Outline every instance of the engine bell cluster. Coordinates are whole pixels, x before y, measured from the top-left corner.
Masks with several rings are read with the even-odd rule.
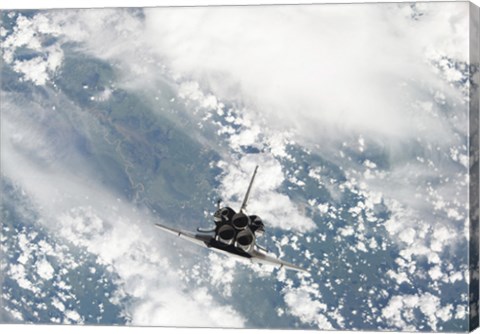
[[[236,213],[231,207],[224,207],[217,210],[214,215],[214,221],[216,225],[215,234],[215,239],[220,242],[226,245],[235,245],[233,246],[247,252],[251,251],[255,244],[256,237],[264,234],[264,225],[260,217],[253,215],[247,215],[243,212]]]

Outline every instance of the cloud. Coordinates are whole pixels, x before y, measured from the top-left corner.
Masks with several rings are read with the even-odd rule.
[[[442,122],[409,105],[413,97],[422,98],[421,90],[440,89],[447,94],[458,98],[458,94],[436,75],[427,58],[434,50],[438,54],[446,54],[460,61],[468,60],[467,19],[468,5],[422,4],[415,9],[406,4],[356,5],[347,5],[188,8],[176,9],[157,8],[145,11],[145,36],[155,36],[149,47],[163,58],[175,73],[184,78],[192,78],[221,99],[238,101],[256,111],[259,118],[265,117],[272,127],[293,129],[299,136],[317,140],[335,133],[361,132],[371,136],[383,136],[389,138],[408,138],[420,134],[415,121],[429,125],[429,134],[441,139]],[[426,14],[418,21],[411,19],[416,10]]]
[[[422,313],[425,317],[426,322],[433,331],[438,331],[438,321],[440,320],[444,322],[451,319],[453,307],[450,303],[442,307],[440,298],[429,293],[425,293],[418,295],[412,295],[396,296],[390,299],[389,303],[382,311],[382,315],[388,323],[404,330],[411,331],[417,330],[412,326],[404,322],[412,317],[412,312],[416,310]]]
[[[256,165],[259,165],[258,174],[254,182],[254,187],[251,192],[251,196],[248,203],[247,211],[257,214],[268,223],[272,227],[303,232],[311,230],[315,228],[315,224],[312,219],[304,216],[294,202],[285,194],[280,193],[278,189],[285,180],[281,165],[278,160],[269,155],[264,155],[257,154],[253,155],[247,155],[235,164],[230,164],[224,161],[219,162],[219,166],[223,169],[225,174],[221,176],[222,182],[220,190],[223,199],[235,208],[239,208],[246,192],[250,180]]]
[[[398,267],[388,273],[398,284],[417,281],[422,273],[416,265],[417,256],[425,256],[432,267],[428,272],[429,277],[454,282],[462,279],[462,266],[438,265],[446,250],[467,238],[466,204],[466,137],[468,114],[463,73],[457,65],[468,60],[467,22],[467,3],[401,4],[362,5],[147,9],[142,12],[131,10],[59,11],[48,15],[62,31],[53,33],[64,42],[78,41],[81,50],[119,65],[121,75],[119,85],[135,91],[157,93],[159,80],[169,80],[177,84],[181,98],[197,103],[190,116],[207,119],[218,126],[216,134],[227,147],[221,154],[220,192],[223,198],[238,208],[255,165],[261,165],[249,207],[276,228],[302,232],[314,230],[315,224],[281,188],[288,181],[301,187],[303,180],[296,179],[285,167],[284,161],[299,165],[287,152],[288,144],[307,144],[315,153],[341,167],[346,177],[345,183],[330,177],[319,167],[313,174],[319,185],[328,189],[334,198],[330,204],[318,204],[319,210],[331,216],[343,193],[349,191],[364,200],[348,210],[352,217],[366,217],[367,222],[356,224],[354,234],[347,226],[339,232],[358,239],[357,248],[366,249],[362,226],[380,223],[375,211],[378,205],[385,205],[392,214],[384,226],[391,237],[377,247],[384,249],[392,239],[399,248]],[[120,272],[127,292],[138,297],[139,301],[130,311],[137,324],[154,324],[157,318],[171,317],[173,323],[180,321],[183,309],[190,311],[192,323],[201,324],[223,321],[241,325],[245,320],[231,308],[216,304],[203,288],[188,296],[175,285],[174,271],[170,272],[169,264],[145,253],[155,254],[159,245],[139,241],[151,232],[135,228],[132,241],[121,233],[129,221],[149,220],[148,216],[129,212],[115,213],[116,198],[103,189],[97,189],[101,196],[86,201],[81,198],[92,190],[81,186],[83,181],[53,169],[48,174],[37,174],[28,161],[20,160],[11,146],[7,152],[12,164],[6,165],[7,175],[14,175],[49,212],[54,206],[54,220],[64,226],[65,236],[87,247]],[[391,326],[413,330],[414,312],[423,312],[432,328],[451,316],[451,306],[442,306],[441,287],[427,294],[413,295],[405,302],[398,296],[391,296],[382,314]],[[321,301],[300,290],[286,291],[284,297],[289,312],[304,322],[326,328],[330,325]],[[41,134],[2,118],[2,126],[11,127],[10,143],[23,148],[42,161],[56,161],[58,153],[43,146]],[[48,67],[44,62],[37,74],[21,63],[17,69],[27,79],[40,84],[47,81]],[[364,163],[355,161],[379,147],[385,155]],[[219,267],[211,277],[217,286],[231,286],[231,274],[219,281]],[[167,272],[164,284],[158,285],[158,277],[131,271],[138,265],[142,273]],[[241,146],[252,146],[262,153],[245,153]],[[105,195],[111,211],[100,208],[96,202],[104,202]],[[25,44],[36,46],[33,37],[25,35]],[[210,303],[215,304],[206,315],[203,309]],[[170,302],[176,298],[181,302],[177,305]],[[48,184],[62,185],[61,190]],[[431,187],[431,179],[439,182]],[[21,279],[21,269],[15,274]]]
[[[15,71],[21,74],[23,80],[31,81],[36,85],[45,85],[52,77],[56,72],[62,63],[64,55],[62,49],[56,44],[46,47],[43,44],[49,36],[59,35],[61,30],[59,26],[52,24],[49,18],[45,15],[39,14],[30,19],[20,14],[16,19],[16,24],[12,32],[9,35],[5,30],[5,38],[2,43],[3,59],[8,64],[12,64]],[[24,60],[16,59],[17,51],[21,48],[25,48],[31,52],[35,52],[39,55]]]
[[[163,235],[157,232],[150,222],[159,220],[148,213],[137,209],[133,204],[122,202],[115,193],[95,182],[87,159],[74,169],[68,167],[68,159],[58,156],[58,147],[51,145],[50,129],[33,117],[26,117],[28,113],[14,104],[7,93],[5,97],[5,107],[2,111],[1,149],[2,153],[2,177],[12,181],[28,196],[39,215],[39,222],[72,244],[86,248],[90,253],[96,255],[101,264],[110,268],[119,278],[120,293],[133,297],[132,304],[119,306],[127,307],[126,311],[134,325],[205,326],[243,327],[245,321],[234,308],[217,302],[204,286],[191,290],[184,281],[179,280],[181,257],[178,250],[172,248],[170,239],[166,242]],[[7,274],[23,288],[38,293],[40,289],[25,278],[25,267],[21,264],[11,266]],[[51,279],[54,273],[51,264],[44,259],[40,259],[36,264],[38,274],[45,280]],[[48,107],[28,109],[39,117],[57,113]],[[69,310],[64,316],[75,322],[81,321],[80,315],[74,310]],[[24,255],[28,257],[28,242],[20,240],[20,247],[25,248]],[[69,149],[71,159],[75,156],[76,150],[64,143]],[[28,147],[34,147],[36,152],[42,152],[32,157]],[[191,249],[187,246],[184,251],[188,253]],[[193,261],[189,256],[184,261]],[[111,301],[115,302],[115,296],[111,296]]]
[[[45,259],[43,259],[36,263],[37,268],[37,272],[39,275],[41,277],[46,280],[49,280],[53,278],[54,270],[54,269],[50,263]]]
[[[448,61],[468,62],[468,41],[464,32],[468,31],[468,6],[464,4],[405,4],[294,6],[276,6],[189,8],[149,8],[142,11],[109,9],[58,11],[48,14],[49,19],[42,18],[38,29],[82,44],[86,52],[121,63],[124,77],[123,84],[138,89],[150,88],[159,78],[159,73],[167,72],[178,81],[197,81],[205,91],[211,91],[216,99],[227,101],[233,100],[248,107],[258,120],[264,120],[272,129],[293,130],[298,140],[318,141],[320,137],[326,141],[338,134],[349,136],[353,133],[360,133],[371,138],[411,139],[419,135],[427,135],[440,142],[445,138],[441,135],[449,128],[442,120],[417,105],[411,105],[411,100],[430,100],[431,89],[437,91],[437,95],[462,102],[463,96],[450,84],[463,81],[463,74]],[[25,43],[38,44],[38,39],[26,36]]]
[[[306,291],[291,289],[286,292],[284,297],[290,313],[299,318],[301,322],[312,324],[323,330],[333,329],[333,326],[325,315],[328,306],[317,299],[313,299]]]

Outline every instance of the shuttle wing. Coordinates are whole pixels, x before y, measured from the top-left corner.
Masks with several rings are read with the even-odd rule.
[[[250,260],[253,262],[255,262],[268,265],[272,265],[279,268],[285,267],[287,269],[294,270],[300,272],[308,273],[309,272],[305,269],[291,263],[286,262],[272,256],[264,253],[257,250],[255,250],[255,251],[251,253],[252,257]]]
[[[155,226],[160,229],[168,233],[175,235],[180,238],[191,242],[201,246],[207,247],[207,245],[212,238],[212,236],[208,235],[193,234],[172,228],[156,223]]]
[[[169,227],[156,223],[155,226],[160,229],[166,232],[174,235],[180,238],[210,249],[210,250],[217,251],[224,254],[238,258],[250,260],[251,262],[264,264],[265,265],[272,265],[278,268],[284,267],[287,269],[308,273],[308,271],[294,264],[283,261],[268,254],[263,252],[256,249],[250,253],[246,253],[246,256],[242,256],[225,250],[210,246],[210,242],[214,239],[211,235],[194,234]]]

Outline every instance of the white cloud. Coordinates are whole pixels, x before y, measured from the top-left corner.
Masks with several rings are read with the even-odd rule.
[[[133,325],[192,326],[209,326],[242,327],[244,322],[232,307],[218,304],[204,288],[189,290],[178,278],[180,274],[174,260],[170,259],[171,254],[167,247],[162,247],[160,242],[144,234],[138,224],[139,217],[135,219],[125,217],[125,213],[118,215],[111,213],[109,218],[110,222],[104,221],[98,216],[98,209],[88,208],[78,208],[58,218],[61,225],[61,234],[69,240],[76,240],[80,245],[85,246],[92,254],[97,254],[104,265],[111,266],[120,277],[124,286],[125,291],[136,300],[130,311]],[[97,224],[89,224],[93,220]],[[100,229],[96,228],[100,225],[104,226]],[[78,232],[80,226],[82,233]],[[123,233],[128,229],[129,233]]]
[[[65,316],[72,321],[77,324],[82,324],[83,322],[83,320],[79,313],[73,310],[69,310],[65,311]]]
[[[180,95],[197,103],[201,107],[222,115],[221,101],[235,100],[245,107],[237,114],[224,117],[230,126],[219,128],[227,137],[229,148],[222,165],[222,196],[233,205],[239,206],[255,164],[260,164],[262,176],[257,178],[249,208],[275,227],[300,231],[311,231],[316,225],[296,207],[296,203],[278,189],[288,177],[280,162],[289,157],[285,149],[288,140],[322,142],[316,152],[327,156],[337,149],[339,140],[363,153],[382,138],[391,169],[379,172],[374,163],[365,163],[364,189],[359,193],[366,196],[365,207],[356,206],[355,211],[373,212],[373,206],[383,201],[393,215],[385,226],[393,239],[404,242],[400,253],[409,268],[415,270],[415,256],[426,255],[430,264],[439,264],[442,251],[459,240],[459,235],[447,218],[463,219],[465,207],[447,199],[457,197],[460,177],[445,182],[445,186],[423,192],[416,188],[429,178],[451,173],[451,165],[441,165],[434,158],[434,149],[416,158],[421,163],[405,165],[407,148],[436,143],[442,148],[451,149],[451,160],[465,167],[465,152],[458,143],[456,131],[465,132],[466,108],[462,93],[452,85],[461,75],[442,60],[444,55],[459,61],[467,61],[466,19],[467,4],[420,4],[417,8],[426,14],[418,21],[410,20],[414,10],[408,5],[389,4],[378,6],[339,5],[335,6],[224,8],[148,9],[145,23],[131,12],[110,10],[58,12],[51,15],[67,40],[81,41],[87,52],[121,63],[124,77],[122,84],[131,89],[153,89],[159,71],[165,71],[179,82]],[[103,235],[111,244],[92,243],[95,233],[111,225],[96,206],[83,202],[76,212],[61,211],[61,221],[69,227],[64,231],[83,237],[80,241],[121,272],[129,293],[145,299],[131,310],[137,323],[150,324],[160,317],[171,317],[174,324],[183,307],[192,313],[192,322],[207,323],[217,313],[222,313],[221,305],[215,305],[206,316],[199,310],[211,301],[203,289],[190,297],[177,290],[166,291],[167,286],[157,287],[153,277],[142,275],[140,285],[130,266],[139,266],[147,272],[165,269],[165,264],[157,258],[143,258],[136,247],[151,247],[127,239],[114,226]],[[447,306],[440,308],[437,295],[410,296],[402,301],[394,296],[382,313],[392,326],[414,329],[404,321],[410,316],[401,310],[421,309],[432,327],[436,327],[436,318],[447,319],[451,313]],[[55,203],[43,203],[48,207],[68,207],[77,192],[83,195],[85,191],[60,176],[49,174],[44,182],[39,178],[27,188],[33,193],[40,191]],[[329,324],[321,302],[302,292],[298,294],[286,293],[285,298],[295,316],[305,322],[328,328]],[[15,65],[25,78],[39,84],[46,82],[61,60],[53,57],[50,64],[35,59]],[[438,106],[427,103],[431,98],[433,93],[442,104],[451,103],[457,105],[457,121],[438,117]],[[240,146],[260,143],[270,151],[256,155],[243,155],[239,162],[230,160],[232,153],[239,154]],[[38,149],[35,134],[26,130],[16,144],[31,145],[32,152],[48,158],[50,151]],[[21,164],[6,166],[26,184],[32,179],[28,167]],[[53,189],[45,190],[51,182],[73,187],[72,198],[65,200]],[[39,44],[32,34],[17,34],[17,43],[34,48]],[[228,306],[225,310],[225,320],[242,325],[243,319]],[[411,278],[403,270],[388,274],[400,284]],[[340,151],[342,159],[332,160],[342,166],[357,167]],[[123,258],[132,253],[152,263],[147,265]],[[221,282],[217,271],[211,279],[228,287],[230,280],[228,274]],[[442,274],[442,268],[434,266],[428,274],[433,278]],[[429,218],[433,206],[439,211],[435,226]],[[347,189],[359,188],[351,180],[358,175],[349,175]],[[140,229],[134,232],[136,241],[146,233]],[[171,304],[168,298],[178,298],[182,307]],[[324,181],[320,170],[315,175],[321,185]],[[48,30],[49,24],[39,25],[37,31]],[[162,309],[160,305],[167,305],[178,314]],[[151,298],[148,290],[165,297]],[[242,127],[238,132],[231,125],[236,122]],[[315,313],[304,307],[294,308],[300,304],[310,306]],[[438,61],[443,61],[437,69],[431,64]],[[17,275],[21,280],[21,268],[17,268]],[[424,141],[412,143],[418,136]],[[157,63],[168,64],[167,70]]]
[[[247,210],[258,215],[263,219],[271,226],[288,230],[305,231],[311,230],[315,228],[315,224],[312,219],[304,216],[294,202],[286,195],[279,192],[278,189],[285,180],[285,176],[282,170],[282,167],[278,160],[269,155],[263,155],[258,154],[244,156],[238,163],[232,164],[222,161],[218,164],[226,172],[222,177],[222,184],[220,190],[223,199],[230,205],[237,210],[240,206],[247,189],[247,187],[256,165],[260,165],[249,199]]]
[[[233,283],[238,262],[233,258],[225,257],[227,256],[221,257],[214,253],[210,253],[208,257],[209,261],[209,268],[208,273],[210,276],[210,280],[211,284],[215,286],[225,297],[231,297],[232,293],[232,283]]]
[[[382,311],[382,315],[389,324],[406,331],[413,331],[416,329],[405,322],[406,315],[413,310],[418,310],[426,317],[426,321],[429,327],[434,331],[438,330],[438,321],[439,317],[442,321],[446,321],[451,318],[451,312],[452,306],[448,305],[441,307],[440,298],[429,293],[424,293],[426,294],[415,295],[393,296],[389,301],[387,306]]]
[[[412,228],[408,228],[404,230],[399,234],[399,239],[404,242],[408,244],[412,244],[414,240],[414,238],[416,234],[415,230]]]
[[[11,265],[9,270],[7,273],[12,279],[12,280],[16,281],[19,286],[24,289],[29,290],[36,294],[40,293],[40,289],[37,287],[29,280],[26,277],[25,267],[21,264],[14,264],[16,265]]]
[[[180,84],[178,91],[178,96],[181,98],[187,98],[191,100],[199,102],[200,106],[204,108],[211,109],[217,109],[218,105],[217,100],[215,96],[210,94],[206,96],[203,93],[200,89],[199,84],[196,82],[191,81]]]
[[[354,231],[355,232],[352,226],[346,226],[345,228],[341,228],[338,230],[341,236],[345,237],[354,235]]]
[[[286,303],[289,308],[289,312],[300,319],[303,323],[314,324],[320,329],[324,330],[333,329],[332,325],[325,315],[328,306],[316,299],[314,299],[305,291],[295,289],[286,292],[284,298]]]
[[[399,285],[405,282],[411,284],[411,282],[409,278],[408,277],[407,273],[403,272],[397,273],[396,272],[392,270],[388,270],[386,274],[390,277],[394,279]]]
[[[432,48],[441,54],[447,54],[460,60],[468,60],[468,42],[464,37],[467,21],[460,18],[465,16],[469,6],[456,4],[449,6],[434,4],[422,6],[428,14],[418,21],[411,20],[411,8],[407,5],[386,5],[371,6],[343,5],[326,6],[189,8],[180,10],[160,8],[146,11],[146,36],[156,36],[151,44],[152,49],[163,57],[175,72],[187,78],[192,77],[210,89],[221,99],[239,99],[257,110],[259,116],[267,117],[272,127],[293,128],[304,136],[313,136],[317,141],[322,131],[326,136],[338,131],[368,131],[373,135],[407,137],[419,133],[412,125],[416,121],[429,122],[429,134],[440,140],[439,131],[443,126],[438,120],[416,110],[409,111],[408,99],[423,84],[415,84],[412,80],[419,77],[425,78],[429,86],[439,88],[451,97],[455,92],[436,78],[429,64],[423,61]],[[447,34],[452,34],[453,38],[445,39]]]
[[[121,62],[126,86],[148,90],[159,77],[155,73],[167,73],[180,82],[198,82],[203,89],[214,94],[205,94],[207,106],[213,108],[218,100],[235,100],[246,105],[257,119],[264,119],[271,128],[278,130],[292,130],[299,140],[312,139],[318,143],[319,138],[326,140],[339,133],[346,135],[360,132],[365,145],[367,137],[410,138],[427,135],[441,143],[444,139],[445,123],[419,106],[409,104],[412,99],[425,99],[427,92],[431,90],[462,103],[462,96],[436,73],[430,59],[447,56],[460,61],[468,61],[467,18],[468,5],[464,4],[437,4],[433,3],[416,6],[424,14],[419,21],[412,20],[413,10],[408,4],[386,4],[367,6],[351,5],[184,8],[151,8],[144,10],[145,22],[135,11],[106,9],[102,10],[58,11],[49,15],[53,22],[62,29],[61,35],[71,40],[83,42],[87,51],[103,58]],[[425,78],[420,82],[414,80],[419,77]]]
[[[165,54],[156,52],[150,45],[151,41],[149,37],[154,33],[150,28],[144,27],[142,21],[131,11],[105,9],[93,11],[60,11],[49,14],[52,26],[62,26],[62,33],[58,35],[66,41],[83,41],[86,51],[106,59],[114,59],[123,63],[124,85],[134,89],[149,87],[158,78],[151,73],[155,73],[158,60],[164,58]],[[314,223],[308,218],[303,216],[295,205],[288,197],[277,190],[284,178],[282,172],[278,170],[281,165],[270,156],[265,156],[265,166],[261,166],[263,172],[262,176],[263,184],[258,186],[257,191],[264,189],[259,199],[263,201],[262,209],[267,208],[269,204],[275,207],[270,211],[261,210],[263,216],[272,226],[303,231],[314,228]],[[244,128],[239,132],[232,132],[232,127],[225,127],[221,129],[224,133],[230,133],[229,144],[234,151],[242,145],[256,144],[262,130],[255,124],[255,118],[248,111],[235,118],[231,117],[231,121],[239,122]],[[200,107],[223,112],[216,96],[201,91],[197,82],[193,81],[185,81],[179,85],[179,96],[198,103]],[[286,157],[285,148],[286,141],[285,134],[270,130],[265,140],[270,149],[270,154],[279,157]],[[222,181],[225,189],[230,189],[225,195],[226,199],[244,193],[246,184],[238,184],[242,179],[231,182],[233,176],[239,173],[228,174],[234,170],[226,168],[226,178]],[[23,63],[19,65],[19,71],[23,67],[31,79],[39,83],[43,83],[48,79],[43,70],[38,75],[26,68],[29,63]],[[139,56],[134,50],[150,50]],[[275,183],[275,185],[267,184],[266,188],[262,188],[266,181]],[[153,9],[148,9],[144,11],[148,16]],[[260,205],[252,203],[252,210]],[[138,80],[139,74],[143,79]],[[40,71],[41,67],[34,67]],[[97,33],[101,30],[102,34]]]
[[[153,227],[153,222],[158,219],[138,210],[131,204],[118,201],[116,195],[95,182],[86,181],[92,176],[87,163],[83,162],[84,166],[73,173],[71,169],[65,167],[68,161],[44,159],[40,162],[21,150],[33,145],[46,157],[51,157],[55,149],[40,128],[35,119],[16,119],[16,109],[9,104],[9,108],[2,110],[1,152],[2,162],[2,177],[8,178],[23,190],[24,194],[31,199],[45,226],[72,243],[84,247],[90,252],[98,257],[100,262],[115,272],[119,277],[119,283],[124,293],[134,297],[134,303],[125,310],[130,315],[132,324],[140,325],[203,326],[243,327],[245,320],[232,307],[220,304],[206,291],[190,291],[185,282],[178,279],[180,270],[179,265],[178,250],[172,251],[171,240],[165,243],[163,238],[168,238]],[[10,265],[8,275],[18,283],[20,287],[36,293],[41,292],[40,288],[27,279],[24,264]],[[54,271],[50,263],[43,259],[36,263],[38,274],[46,280],[53,278]],[[82,317],[74,310],[67,310],[64,315],[72,322],[82,322]],[[34,129],[38,132],[32,137],[24,136],[20,142],[14,137],[19,133],[31,133]],[[20,238],[19,245],[28,252],[29,242]],[[115,303],[116,297],[111,295],[111,301]],[[62,308],[59,303],[54,303],[57,307]],[[187,245],[185,252],[191,250]],[[44,244],[42,249],[49,250]]]
[[[53,299],[52,297],[52,302],[51,302],[53,306],[59,310],[60,312],[64,312],[65,310],[65,305],[58,299],[54,297]]]
[[[460,305],[459,304],[456,308],[455,313],[455,319],[464,319],[467,315],[467,313],[466,306]]]
[[[46,280],[49,280],[53,278],[54,274],[54,270],[51,264],[45,259],[42,259],[36,263],[37,271],[38,275],[42,278]]]
[[[435,281],[439,280],[443,275],[443,274],[441,270],[440,266],[437,265],[437,266],[432,267],[428,272],[432,280]]]
[[[8,64],[12,64],[15,71],[23,75],[22,79],[30,81],[37,85],[45,85],[52,77],[59,68],[62,63],[64,55],[62,50],[57,43],[47,47],[42,47],[42,41],[50,36],[59,36],[61,29],[59,26],[51,22],[47,16],[39,14],[30,19],[22,15],[18,15],[14,29],[11,34],[6,34],[5,39],[1,46],[3,53],[3,59]],[[16,50],[22,47],[27,48],[39,52],[40,55],[27,60],[21,60],[15,59]]]

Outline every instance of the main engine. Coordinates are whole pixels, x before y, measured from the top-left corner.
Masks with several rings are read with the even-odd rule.
[[[242,230],[246,228],[250,225],[250,217],[245,214],[241,212],[237,213],[233,216],[232,221],[233,226],[238,230]]]
[[[255,237],[254,233],[249,229],[251,228],[247,228],[237,233],[235,243],[235,247],[239,248],[248,253],[252,250],[255,244]]]
[[[228,207],[224,207],[219,209],[214,213],[214,221],[217,226],[226,223],[230,222],[235,214],[235,212],[232,208]]]
[[[215,239],[220,242],[228,246],[233,245],[233,246],[246,252],[250,252],[253,248],[255,246],[256,234],[261,235],[264,230],[262,221],[257,215],[249,216],[242,212],[237,213],[232,209],[228,207],[224,207],[217,210],[214,215],[214,221],[216,225],[216,234]]]
[[[250,228],[255,235],[256,237],[261,236],[263,235],[265,231],[264,226],[262,219],[258,216],[254,215],[250,216],[249,217],[251,222],[250,224]]]
[[[221,242],[227,245],[229,245],[233,244],[235,238],[236,232],[234,228],[229,224],[224,224],[218,228],[218,230],[216,234],[216,239]]]

